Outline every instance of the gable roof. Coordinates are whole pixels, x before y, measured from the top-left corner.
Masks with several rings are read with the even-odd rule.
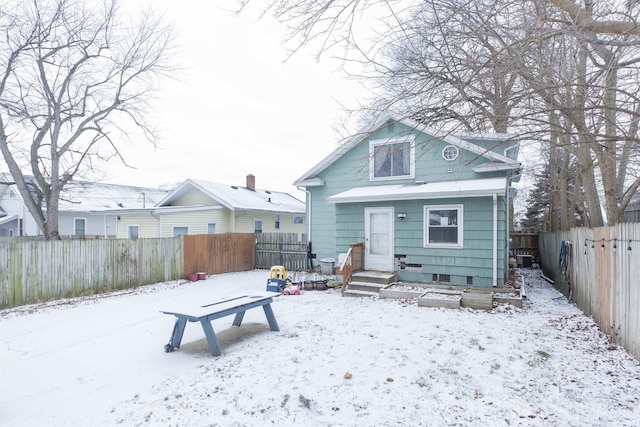
[[[193,189],[200,191],[220,204],[233,211],[258,211],[305,214],[305,204],[296,198],[286,193],[281,192],[257,189],[253,190],[245,187],[198,180],[188,179],[176,188],[155,206],[159,207],[170,205]]]
[[[400,117],[392,113],[385,113],[371,126],[348,139],[331,153],[294,182],[295,186],[316,186],[325,184],[316,175],[331,165],[357,145],[383,126],[388,120],[394,120],[420,132],[439,138],[448,143],[487,159],[492,163],[491,171],[509,169],[518,169],[522,166],[518,161],[486,149],[468,141],[471,140],[507,141],[512,137],[507,134],[466,134],[456,135],[442,132],[413,119]],[[496,168],[499,163],[500,169]]]
[[[78,181],[70,181],[64,187],[59,198],[59,212],[81,212],[115,210],[151,207],[168,194],[170,190],[94,182]],[[7,173],[0,173],[0,184],[15,186],[12,176]],[[29,183],[35,181],[32,175],[24,175],[25,180]],[[16,197],[21,196],[16,190]]]

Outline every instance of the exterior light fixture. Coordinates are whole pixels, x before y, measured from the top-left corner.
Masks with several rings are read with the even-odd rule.
[[[404,213],[398,213],[397,216],[398,219],[403,220],[406,218],[406,214]]]

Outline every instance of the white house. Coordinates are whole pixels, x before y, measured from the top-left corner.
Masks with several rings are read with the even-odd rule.
[[[247,233],[274,232],[305,233],[305,203],[286,193],[255,188],[255,176],[247,175],[245,187],[240,186],[188,179],[168,194],[152,209],[126,209],[118,212],[117,237],[122,238],[166,237],[190,234],[209,234],[233,232]]]
[[[117,211],[136,208],[145,208],[154,206],[171,191],[152,188],[88,182],[79,182],[71,181],[64,188],[59,201],[59,234],[63,237],[73,236],[116,237],[116,231]],[[33,217],[28,211],[10,173],[1,173],[0,178],[0,237],[35,236],[43,234]]]

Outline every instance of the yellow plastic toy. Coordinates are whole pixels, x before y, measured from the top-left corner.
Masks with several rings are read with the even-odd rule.
[[[291,278],[288,277],[286,270],[284,266],[271,266],[269,278],[267,281],[267,291],[276,292],[282,292],[287,285],[287,283],[292,283]]]

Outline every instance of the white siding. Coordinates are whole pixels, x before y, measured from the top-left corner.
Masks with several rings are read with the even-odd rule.
[[[306,217],[303,221],[303,224],[294,224],[293,221],[294,216],[303,216],[305,215],[279,214],[280,218],[280,229],[275,229],[275,220],[276,214],[260,212],[243,212],[236,214],[235,228],[234,232],[245,233],[250,233],[254,232],[254,221],[257,219],[262,220],[263,224],[263,232],[268,233],[274,232],[293,233],[298,233],[300,236],[306,232]]]
[[[178,226],[184,227],[185,226],[189,228],[189,234],[208,234],[208,223],[216,223],[216,233],[224,233],[230,231],[228,216],[228,211],[224,209],[216,210],[176,213],[166,213],[162,215],[162,219],[161,232],[163,237],[168,237],[173,236],[173,227]]]
[[[117,219],[115,214],[92,214],[80,212],[59,212],[59,234],[62,236],[74,236],[74,218],[84,218],[86,222],[85,236],[116,237]]]
[[[153,217],[150,212],[145,214],[126,214],[128,215],[121,214],[120,219],[117,223],[117,231],[116,238],[128,238],[128,225],[135,225],[139,226],[139,238],[146,238],[165,237],[163,236],[158,236],[158,232],[161,221],[159,217]]]
[[[23,227],[23,235],[30,236],[38,235],[42,234],[34,219],[28,211],[26,207],[23,203],[16,186],[10,186],[7,188],[4,186],[0,186],[0,204],[7,214],[7,218],[18,214],[18,218],[23,220],[22,229]],[[1,227],[5,235],[9,236],[9,229],[13,230],[14,237],[19,235],[19,221],[15,220]],[[13,197],[10,197],[10,192],[13,191]]]
[[[172,206],[211,206],[220,205],[216,201],[202,192],[196,189],[191,189],[190,191],[180,198],[175,201]]]

